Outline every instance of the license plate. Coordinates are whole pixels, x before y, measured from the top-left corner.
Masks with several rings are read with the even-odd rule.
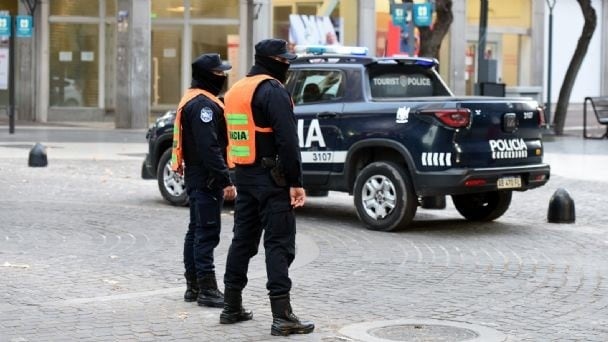
[[[520,188],[521,186],[521,177],[517,176],[518,177],[507,177],[499,178],[497,181],[497,188],[499,189]]]

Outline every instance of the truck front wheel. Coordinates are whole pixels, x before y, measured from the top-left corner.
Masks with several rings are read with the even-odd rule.
[[[403,168],[394,163],[386,161],[372,163],[363,168],[356,178],[354,186],[354,200],[357,213],[360,219],[370,230],[385,231],[392,231],[404,228],[411,222],[415,214],[418,203],[411,181],[405,173]]]
[[[188,199],[185,187],[183,176],[172,171],[171,166],[171,150],[169,147],[160,157],[157,169],[157,181],[162,197],[171,204],[177,206],[184,206],[188,204]]]
[[[453,202],[457,210],[462,216],[471,221],[492,221],[503,215],[509,207],[512,196],[512,191],[492,191],[492,192],[458,195],[452,195]]]

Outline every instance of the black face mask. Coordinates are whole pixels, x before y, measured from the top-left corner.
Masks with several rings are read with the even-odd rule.
[[[191,85],[194,88],[198,88],[206,90],[217,96],[221,91],[226,81],[227,77],[224,75],[221,76],[205,70],[200,70],[193,73],[193,77]]]
[[[257,55],[255,57],[255,64],[260,66],[267,70],[271,76],[275,78],[281,82],[281,83],[285,83],[287,74],[290,64],[281,62],[274,59],[270,57]]]

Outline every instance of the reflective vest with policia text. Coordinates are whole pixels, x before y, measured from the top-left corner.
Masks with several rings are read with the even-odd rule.
[[[233,85],[225,95],[226,108],[225,113],[229,141],[228,148],[228,158],[232,164],[246,165],[250,165],[254,163],[256,159],[256,151],[255,132],[272,133],[273,131],[271,127],[264,128],[256,126],[253,118],[252,103],[254,93],[261,82],[274,78],[268,75],[256,75],[242,79]]]
[[[189,88],[180,101],[177,111],[173,129],[173,141],[171,161],[171,169],[179,174],[183,174],[183,158],[182,133],[181,117],[184,106],[198,95],[203,95],[214,102],[223,110],[225,105],[216,96],[209,92],[202,89],[194,88]]]

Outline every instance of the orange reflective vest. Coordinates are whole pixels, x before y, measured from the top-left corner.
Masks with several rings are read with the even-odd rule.
[[[181,117],[184,106],[198,95],[203,95],[205,96],[217,104],[223,111],[224,105],[216,96],[209,92],[202,89],[194,88],[189,88],[180,101],[177,111],[173,129],[173,139],[171,163],[171,167],[173,171],[183,175],[183,159],[182,132]]]
[[[272,127],[263,128],[256,126],[253,118],[252,103],[254,93],[260,83],[266,80],[275,78],[264,74],[247,77],[242,79],[233,85],[229,91],[225,93],[225,101],[226,105],[225,116],[227,124],[228,138],[228,158],[232,164],[249,165],[254,163],[256,159],[256,153],[255,132],[272,133]]]

